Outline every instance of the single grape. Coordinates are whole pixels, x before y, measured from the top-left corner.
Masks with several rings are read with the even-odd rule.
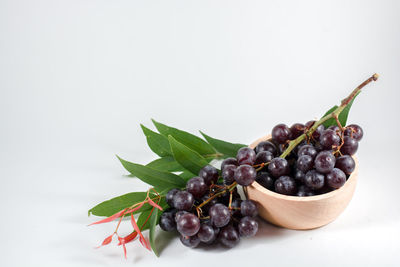
[[[215,232],[213,227],[209,225],[205,224],[201,224],[200,228],[197,234],[197,235],[201,242],[205,242],[205,243],[210,241],[214,239],[215,239]]]
[[[355,162],[353,158],[352,157],[348,155],[344,155],[337,158],[336,157],[336,161],[335,168],[337,168],[341,170],[346,174],[349,175],[354,171],[355,167]]]
[[[332,125],[327,128],[330,130],[332,130],[336,133],[340,133],[340,129],[339,126],[335,125]]]
[[[320,137],[323,132],[324,132],[325,128],[323,125],[319,125],[316,129],[312,134],[312,136],[315,140],[319,140]]]
[[[251,237],[255,235],[257,233],[258,229],[258,225],[257,221],[253,218],[248,216],[245,216],[239,221],[238,228],[239,233],[241,237]]]
[[[330,173],[326,174],[326,182],[331,188],[336,189],[337,189],[343,186],[346,181],[346,177],[345,173],[341,170],[337,168],[334,168]]]
[[[323,151],[319,152],[314,161],[315,169],[320,173],[326,174],[327,173],[331,172],[334,167],[336,162],[336,158],[335,157],[332,153],[332,151]]]
[[[225,165],[223,170],[222,171],[222,177],[225,185],[230,185],[235,181],[234,176],[234,174],[237,168],[237,166],[232,164],[227,164],[229,165]]]
[[[184,210],[189,211],[192,207],[194,203],[194,198],[192,194],[186,191],[180,191],[176,193],[173,199],[173,207],[174,207],[178,210]]]
[[[335,131],[328,129],[324,131],[323,131],[319,139],[320,143],[324,149],[331,149],[334,147],[338,146],[341,142],[341,138],[337,135]]]
[[[228,207],[225,206],[225,205],[218,203],[211,207],[209,211],[210,219],[213,225],[217,227],[222,227],[228,224],[230,220],[230,213]]]
[[[314,146],[310,144],[309,144],[301,147],[298,151],[297,155],[300,157],[304,155],[308,155],[312,157],[314,159],[318,153]]]
[[[283,158],[278,157],[271,160],[268,166],[268,170],[269,172],[272,176],[277,178],[283,175],[289,174],[290,170],[289,164],[288,164],[287,160]]]
[[[340,148],[340,152],[345,155],[353,155],[357,152],[358,148],[358,141],[355,139],[348,136],[345,136],[344,138],[342,147]]]
[[[188,247],[193,248],[197,247],[200,243],[200,240],[198,236],[197,235],[191,236],[187,236],[181,235],[180,238],[180,242],[181,240],[182,244]]]
[[[272,136],[273,140],[280,144],[284,144],[286,141],[291,139],[291,132],[288,126],[284,124],[277,124],[272,130]]]
[[[314,196],[315,194],[311,189],[304,185],[300,185],[298,188],[298,191],[296,195],[300,197],[310,196]]]
[[[255,164],[257,165],[258,164],[270,162],[274,157],[274,156],[271,152],[267,151],[261,151],[263,152],[259,152],[256,156]]]
[[[269,141],[262,141],[256,146],[255,150],[256,154],[257,154],[264,151],[268,151],[272,153],[274,155],[276,155],[277,151],[276,145]]]
[[[347,136],[351,137],[357,141],[359,141],[361,140],[363,136],[363,132],[362,128],[358,125],[354,124],[353,124],[346,126],[346,128],[344,134],[346,136]]]
[[[297,187],[296,183],[294,179],[288,176],[280,176],[275,182],[275,191],[278,193],[286,195],[295,195],[297,191]]]
[[[297,169],[303,171],[301,172],[305,173],[308,171],[313,168],[314,163],[312,157],[308,155],[303,155],[298,158],[296,164]]]
[[[249,200],[243,200],[240,207],[241,213],[243,216],[247,216],[254,217],[258,215],[258,212],[256,204],[253,201]]]
[[[264,187],[270,190],[273,190],[274,186],[274,179],[267,173],[269,172],[258,172],[256,178],[256,182],[263,186]]]
[[[187,214],[182,214],[178,219],[176,223],[177,223],[177,229],[180,234],[187,236],[191,236],[196,235],[200,228],[200,221],[198,217],[191,213],[185,213]]]
[[[177,222],[182,215],[189,213],[189,212],[181,210],[182,211],[177,211],[175,214],[175,222]]]
[[[237,153],[237,158],[239,165],[253,165],[255,161],[256,157],[256,154],[254,150],[248,147],[243,147],[239,149]]]
[[[305,125],[306,129],[310,129],[314,124],[316,121],[314,120],[312,120],[305,123]]]
[[[173,231],[176,229],[175,214],[174,212],[163,212],[160,218],[159,224],[162,230],[163,229],[165,231]]]
[[[241,214],[241,211],[240,211],[242,200],[239,198],[237,198],[232,200],[231,207],[230,211],[232,216],[237,216]]]
[[[175,188],[170,190],[169,190],[167,194],[166,195],[166,200],[167,204],[171,207],[173,207],[173,199],[176,193],[180,191],[179,189]]]
[[[304,180],[304,184],[308,187],[313,190],[315,190],[319,189],[323,187],[325,183],[325,175],[320,173],[315,170],[311,170],[306,173]]]
[[[239,243],[240,239],[239,234],[236,230],[232,225],[225,226],[227,227],[222,228],[218,236],[219,241],[224,245],[230,248],[234,247],[235,246]]]
[[[208,187],[204,181],[204,179],[200,177],[194,177],[189,180],[188,181],[186,185],[186,190],[190,193],[196,198],[200,198],[208,191]]]
[[[256,177],[256,171],[252,166],[246,165],[241,165],[235,170],[234,177],[235,181],[240,185],[245,186],[247,186],[253,183]]]
[[[298,155],[298,153],[301,147],[305,146],[303,145],[307,145],[307,144],[306,140],[301,141],[293,150],[293,153],[296,155]]]
[[[294,174],[293,176],[295,180],[299,182],[303,182],[305,175],[305,173],[300,170],[296,169],[295,168]]]
[[[296,123],[294,124],[290,127],[290,131],[292,134],[292,139],[295,139],[304,133],[305,129],[305,125],[300,123]]]
[[[230,157],[231,158],[227,158],[222,162],[221,167],[221,171],[223,171],[224,167],[227,165],[232,165],[239,166],[239,164],[236,158]]]
[[[210,165],[206,165],[201,169],[199,173],[199,177],[203,178],[205,183],[208,185],[209,185],[212,183],[216,183],[218,179],[219,175],[218,170],[214,167]]]

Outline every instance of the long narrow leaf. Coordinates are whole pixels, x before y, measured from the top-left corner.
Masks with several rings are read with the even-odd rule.
[[[146,137],[148,145],[152,151],[161,157],[169,156],[173,154],[172,153],[170,149],[168,139],[164,136],[149,129],[143,125],[141,123],[141,127],[143,132]]]
[[[213,146],[218,152],[222,153],[224,158],[231,157],[236,157],[237,153],[238,150],[243,147],[246,147],[247,145],[235,143],[232,143],[217,139],[211,137],[200,131],[200,132],[209,144]]]

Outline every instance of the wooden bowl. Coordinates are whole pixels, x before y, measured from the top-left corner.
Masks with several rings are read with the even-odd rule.
[[[358,170],[358,161],[353,157],[356,163],[355,169],[346,182],[341,188],[321,195],[305,197],[289,196],[276,193],[265,188],[256,182],[252,184],[245,189],[248,198],[258,203],[259,215],[272,224],[286,228],[298,230],[303,230],[317,228],[325,225],[336,219],[348,205],[354,193],[357,182]],[[272,135],[268,135],[257,140],[249,146],[254,149],[259,142],[269,140]]]

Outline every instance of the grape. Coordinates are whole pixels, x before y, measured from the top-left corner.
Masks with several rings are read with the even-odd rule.
[[[310,145],[305,145],[300,148],[297,153],[298,157],[301,157],[303,155],[308,155],[312,157],[314,159],[318,153],[314,146]]]
[[[237,153],[237,159],[239,163],[239,165],[253,165],[255,161],[256,157],[256,154],[254,150],[248,147],[243,147],[239,149]]]
[[[305,173],[297,169],[296,169],[294,173],[294,179],[300,182],[303,182],[305,175]]]
[[[247,186],[253,183],[256,177],[256,171],[252,166],[246,165],[240,165],[236,170],[234,174],[234,178],[236,182],[240,185],[245,186]]]
[[[240,208],[241,206],[242,200],[239,198],[235,198],[237,199],[233,199],[231,205],[231,215],[233,216],[237,216],[241,214]]]
[[[179,217],[177,221],[177,229],[180,234],[187,236],[191,236],[196,235],[200,228],[200,221],[198,217],[191,213],[186,213],[179,216]]]
[[[222,172],[224,168],[227,165],[233,165],[238,166],[239,164],[236,158],[231,157],[226,159],[222,162],[221,167]]]
[[[315,190],[319,189],[323,187],[325,183],[325,175],[318,172],[316,170],[312,170],[308,172],[307,172],[304,179],[304,184],[310,188],[314,190]]]
[[[340,145],[341,141],[340,137],[337,135],[335,131],[328,129],[321,134],[321,135],[319,139],[321,146],[326,149],[331,149],[335,146],[336,146]]]
[[[175,188],[170,190],[169,190],[167,194],[166,195],[166,200],[167,204],[171,207],[173,207],[173,199],[176,193],[180,191],[179,189]]]
[[[186,190],[190,193],[196,198],[200,198],[208,191],[208,187],[204,181],[204,179],[200,177],[193,177],[187,182],[186,186]]]
[[[275,182],[275,191],[278,193],[286,195],[292,195],[296,194],[297,190],[297,186],[295,180],[292,178],[288,176],[280,176]]]
[[[208,185],[210,185],[212,183],[216,183],[218,179],[219,175],[218,170],[214,167],[210,165],[206,165],[200,170],[199,175],[200,177],[204,179],[204,182]]]
[[[308,171],[313,168],[314,163],[312,157],[308,155],[303,155],[298,158],[296,164],[297,169],[298,169],[304,173],[305,173]]]
[[[262,141],[256,146],[255,151],[257,154],[264,151],[268,151],[272,153],[274,155],[276,155],[277,150],[276,145],[269,141]]]
[[[194,203],[194,198],[192,194],[186,191],[180,191],[176,193],[173,199],[173,207],[174,207],[178,210],[184,210],[189,211],[192,207]]]
[[[197,235],[201,242],[205,242],[205,243],[210,241],[214,239],[215,239],[215,232],[213,227],[209,225],[205,224],[201,224],[201,226],[197,234]]]
[[[334,168],[330,173],[326,174],[326,183],[332,188],[337,189],[343,186],[346,181],[346,177],[345,173],[341,170],[337,168]]]
[[[270,162],[274,157],[274,156],[271,152],[267,151],[261,151],[263,152],[259,152],[256,156],[255,164],[257,165],[258,164]]]
[[[177,222],[179,220],[180,216],[184,215],[185,214],[190,213],[186,211],[181,210],[183,211],[177,211],[175,214],[175,222]]]
[[[335,125],[332,125],[328,127],[329,130],[333,130],[335,133],[339,133],[340,131],[340,130],[339,126]]]
[[[356,140],[356,141],[360,141],[362,139],[363,135],[363,131],[361,127],[355,124],[351,124],[351,125],[346,126],[344,133],[345,136],[349,136]]]
[[[279,177],[283,175],[289,174],[290,170],[289,164],[288,164],[287,160],[283,158],[278,157],[271,160],[268,166],[268,170],[270,174],[274,177]]]
[[[307,121],[309,122],[305,123],[305,126],[307,130],[311,128],[314,124],[316,121],[314,120],[310,120],[312,121]]]
[[[316,129],[312,134],[312,137],[316,140],[318,140],[323,132],[324,132],[325,128],[323,125],[319,125]]]
[[[248,216],[245,216],[239,221],[238,228],[239,233],[241,237],[251,237],[255,235],[257,233],[258,229],[258,225],[257,221],[253,218]]]
[[[228,224],[230,220],[230,213],[228,207],[225,206],[225,205],[218,203],[217,203],[210,208],[209,213],[212,224],[217,227],[222,227]]]
[[[241,208],[241,213],[243,216],[247,216],[254,217],[258,215],[258,212],[256,204],[253,201],[249,200],[243,200],[241,203],[240,210]]]
[[[307,145],[307,144],[306,140],[301,141],[296,147],[295,145],[295,148],[293,149],[293,153],[296,155],[297,155],[300,149],[301,148],[305,145]]]
[[[345,156],[338,157],[336,160],[335,168],[337,168],[343,171],[345,174],[349,175],[354,171],[355,167],[355,163],[354,159],[350,156],[348,155],[343,155]]]
[[[256,182],[263,186],[264,187],[270,190],[273,190],[274,186],[274,179],[266,172],[258,172],[256,178]]]
[[[298,188],[298,191],[296,195],[300,197],[310,196],[314,196],[315,194],[311,189],[304,185],[300,185]]]
[[[300,123],[296,123],[294,124],[290,127],[290,131],[292,134],[292,139],[295,139],[304,133],[305,129],[305,125]]]
[[[227,164],[226,166],[225,164],[223,171],[222,169],[222,174],[223,180],[225,185],[230,185],[235,181],[234,176],[235,171],[237,168],[237,166],[232,164]]]
[[[174,212],[163,212],[160,218],[159,224],[162,230],[163,229],[165,231],[174,231],[176,228],[175,216]]]
[[[215,204],[219,202],[218,201],[217,198],[214,198],[212,199],[205,205],[201,208],[203,212],[208,213],[210,208],[211,207]],[[208,195],[204,195],[206,196],[203,196],[201,200],[203,201],[201,202],[207,201],[210,197]]]
[[[340,152],[345,155],[353,155],[357,152],[358,148],[358,142],[357,140],[352,138],[348,136],[346,136],[345,135],[344,140],[342,147],[340,148]]]
[[[287,125],[283,124],[277,124],[272,130],[272,137],[276,142],[280,144],[284,144],[286,141],[291,139],[291,132]]]
[[[196,235],[192,236],[186,236],[182,235],[181,234],[180,239],[182,243],[182,244],[188,247],[193,248],[197,247],[200,243],[200,239]]]
[[[226,246],[231,248],[235,246],[239,243],[240,239],[238,232],[235,229],[232,225],[225,226],[227,227],[222,228],[218,236],[218,238],[222,244]]]
[[[333,155],[331,151],[321,151],[323,152],[318,153],[314,161],[315,167],[316,170],[321,173],[325,174],[331,172],[335,165],[336,160],[334,155]]]

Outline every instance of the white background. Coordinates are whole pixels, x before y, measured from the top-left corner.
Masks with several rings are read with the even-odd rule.
[[[249,264],[256,266],[398,266],[400,249],[399,136],[400,5],[398,1],[135,1],[84,0],[60,1],[49,0],[34,1],[0,0],[0,256],[1,266],[206,266],[231,266]],[[115,158],[115,153],[133,162],[146,163],[156,158],[145,142],[139,123],[152,127],[150,118],[193,132],[200,129],[212,136],[235,142],[248,143],[265,134],[277,123],[304,122],[318,117],[374,72],[381,74],[379,81],[368,86],[356,100],[348,122],[361,124],[365,132],[358,154],[360,163],[359,182],[354,198],[343,214],[334,222],[322,228],[310,231],[296,231],[281,229],[263,222],[256,238],[243,240],[235,249],[187,249],[174,238],[158,258],[141,248],[138,242],[128,245],[128,260],[123,259],[122,248],[114,246],[93,250],[114,228],[115,224],[86,227],[97,218],[87,217],[87,209],[104,200],[127,192],[144,190],[148,187],[138,180],[125,177],[126,172]],[[161,240],[171,239],[165,235],[160,235]]]

